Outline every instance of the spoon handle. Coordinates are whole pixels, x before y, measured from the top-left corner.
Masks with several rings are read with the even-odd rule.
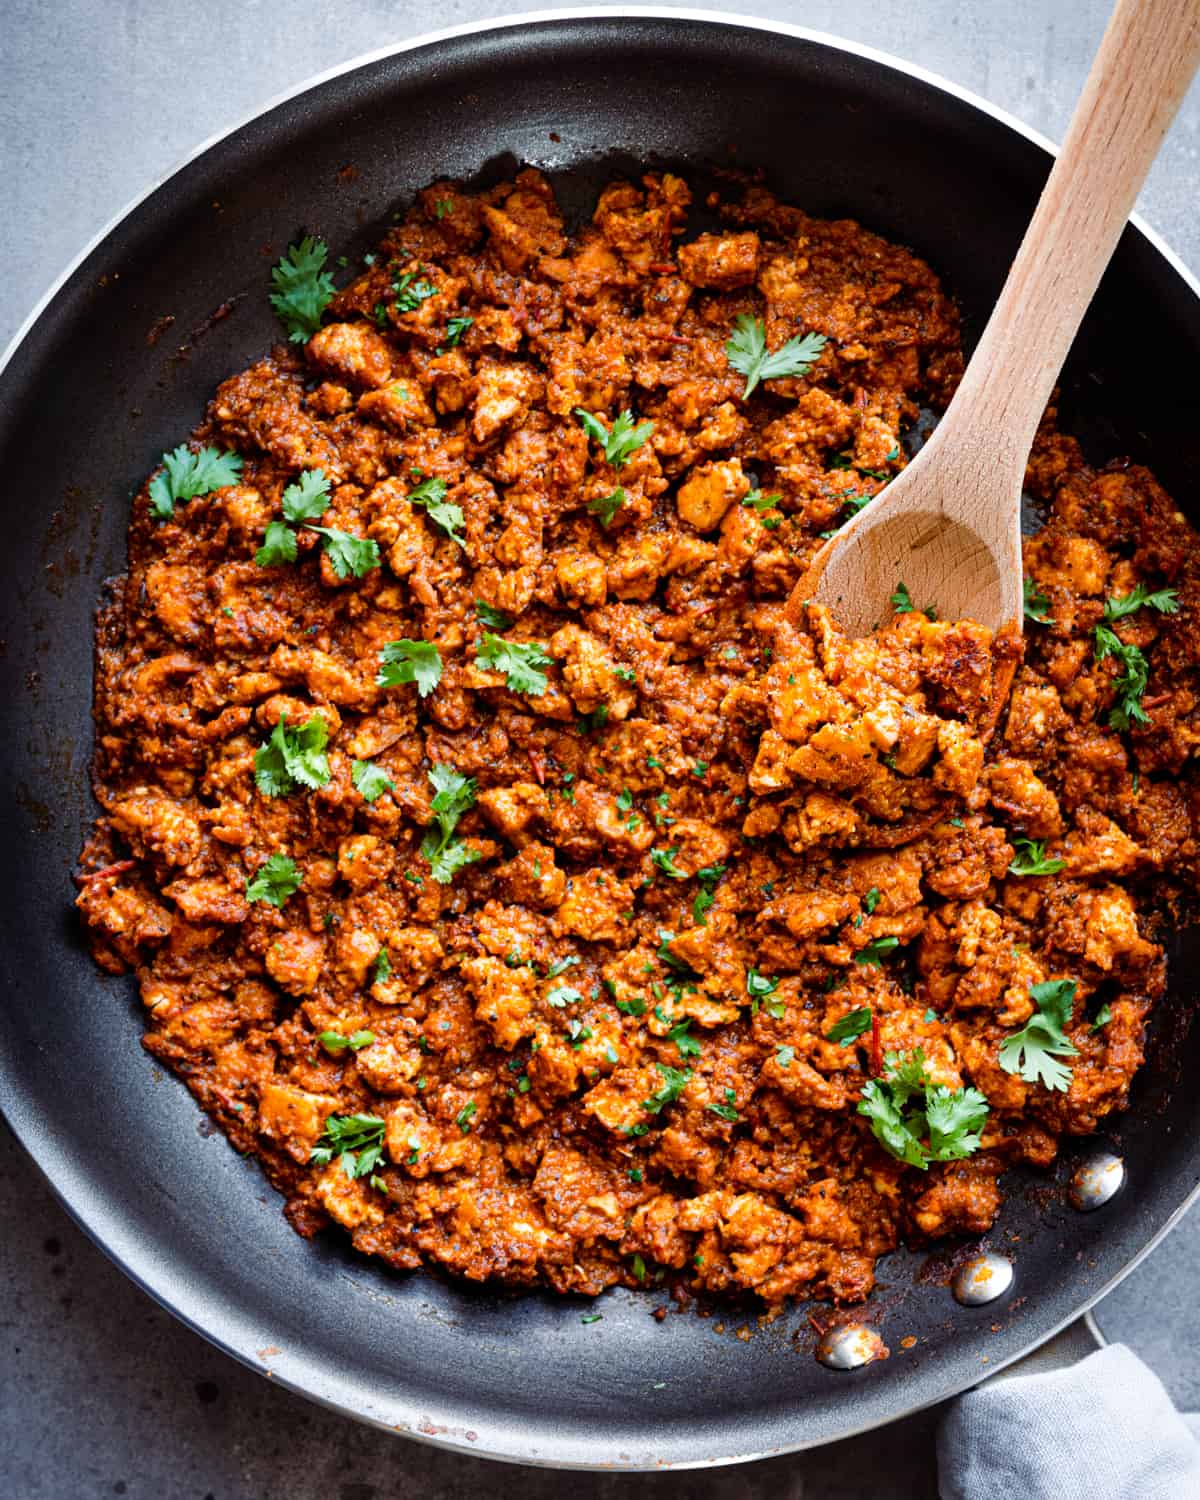
[[[955,476],[967,485],[987,474],[986,491],[994,494],[1000,473],[1019,486],[1033,438],[1080,323],[1118,241],[1153,159],[1200,62],[1200,0],[1118,0],[1069,126],[1068,132],[977,350],[931,446],[962,448],[954,433],[969,434],[977,472]]]

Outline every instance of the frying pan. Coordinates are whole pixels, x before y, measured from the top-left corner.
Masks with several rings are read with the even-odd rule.
[[[354,1255],[339,1236],[300,1241],[258,1171],[215,1135],[186,1092],[144,1054],[134,986],[94,970],[71,911],[69,873],[93,811],[88,792],[92,614],[104,579],[122,568],[129,497],[159,454],[186,436],[218,381],[248,364],[278,336],[266,299],[268,266],[302,229],[352,258],[369,248],[393,209],[438,173],[493,181],[527,161],[550,171],[570,214],[583,215],[606,180],[646,163],[682,167],[702,189],[721,168],[759,168],[784,196],[823,216],[852,216],[930,260],[962,305],[968,344],[982,326],[1048,168],[1048,147],[1014,122],[944,82],[875,53],[793,28],[696,11],[547,12],[439,33],[348,66],[287,97],[205,149],[126,213],[66,274],[10,350],[0,376],[4,543],[0,564],[0,775],[2,805],[0,1100],[11,1125],[79,1222],[130,1276],[195,1330],[274,1379],[347,1414],[461,1451],[541,1464],[632,1469],[734,1462],[843,1438],[951,1395],[1044,1341],[1114,1284],[1180,1214],[1195,1191],[1200,1160],[1200,1031],[1188,1029],[1197,943],[1186,931],[1171,938],[1173,989],[1160,1009],[1129,1112],[1104,1139],[1127,1163],[1127,1187],[1107,1208],[1085,1217],[1068,1206],[1063,1184],[1087,1143],[1068,1144],[1054,1173],[1009,1173],[1008,1202],[989,1242],[1016,1258],[1016,1288],[1005,1302],[973,1310],[952,1301],[941,1261],[903,1250],[885,1261],[867,1314],[893,1351],[889,1359],[840,1375],[818,1364],[804,1307],[756,1330],[752,1308],[649,1316],[666,1298],[615,1291],[596,1304],[602,1320],[583,1324],[586,1302],[468,1287],[430,1274],[398,1275]],[[1186,507],[1200,466],[1200,288],[1144,226],[1128,228],[1063,377],[1062,421],[1096,461],[1120,453],[1148,463]]]

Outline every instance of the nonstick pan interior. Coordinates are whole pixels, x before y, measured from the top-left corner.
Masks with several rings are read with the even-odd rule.
[[[820,1367],[803,1307],[758,1330],[751,1310],[649,1316],[667,1298],[609,1294],[586,1325],[584,1302],[476,1290],[428,1275],[397,1276],[352,1254],[335,1235],[305,1244],[285,1225],[277,1195],[207,1124],[185,1091],[142,1052],[134,986],[96,974],[73,921],[69,875],[88,821],[92,613],[104,578],[122,569],[128,498],[159,454],[186,436],[218,381],[245,366],[278,336],[266,299],[268,267],[301,229],[325,236],[335,255],[366,251],[393,208],[436,175],[500,175],[527,161],[545,168],[579,214],[613,173],[644,163],[676,166],[695,178],[728,168],[759,169],[782,194],[818,214],[852,216],[928,258],[962,303],[968,340],[980,330],[1049,165],[1043,147],[979,105],[897,65],[784,28],[685,15],[605,12],[466,29],[366,62],[278,105],[206,151],[135,208],[72,272],[0,373],[0,472],[4,477],[5,546],[0,554],[0,750],[5,774],[0,1099],[14,1127],[80,1221],[145,1288],[214,1341],[286,1384],[367,1420],[469,1452],[542,1463],[638,1468],[728,1461],[833,1440],[953,1393],[1039,1341],[1106,1289],[1180,1209],[1195,1185],[1200,1119],[1200,1032],[1185,1033],[1196,947],[1182,938],[1151,1055],[1114,1141],[1129,1166],[1128,1188],[1107,1210],[1084,1218],[1066,1206],[1063,1187],[1075,1151],[1051,1175],[1009,1174],[1009,1200],[992,1239],[1017,1258],[1015,1297],[981,1311],[958,1308],[927,1258],[902,1252],[884,1263],[870,1311],[893,1355],[849,1376]],[[1195,370],[1200,359],[1200,304],[1195,286],[1140,230],[1128,230],[1065,375],[1062,422],[1098,461],[1119,453],[1150,463],[1186,509],[1200,460]]]

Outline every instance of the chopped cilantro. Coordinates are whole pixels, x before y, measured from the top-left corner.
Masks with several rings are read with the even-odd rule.
[[[851,1011],[836,1022],[825,1034],[825,1039],[839,1044],[844,1047],[851,1044],[872,1028],[872,1011],[870,1007],[863,1007]]]
[[[342,1116],[331,1114],[326,1118],[323,1131],[309,1158],[310,1162],[317,1165],[325,1165],[337,1157],[346,1176],[352,1179],[367,1177],[374,1171],[382,1154],[385,1122],[381,1117],[362,1113]]]
[[[1047,858],[1045,854],[1045,841],[1037,841],[1024,837],[1015,837],[1013,841],[1014,857],[1008,868],[1008,873],[1014,876],[1044,876],[1056,873],[1065,867],[1066,860],[1055,857]]]
[[[899,946],[899,938],[893,935],[887,935],[875,939],[856,952],[853,960],[860,965],[881,965],[883,956]]]
[[[610,525],[616,513],[626,504],[626,494],[624,489],[618,485],[606,495],[595,498],[588,502],[587,509],[590,513],[595,514],[606,528]]]
[[[1048,596],[1042,593],[1036,581],[1027,575],[1023,581],[1024,607],[1024,617],[1026,621],[1044,624],[1052,624],[1052,618],[1049,614],[1050,602]]]
[[[505,631],[512,627],[513,619],[508,614],[488,604],[481,599],[475,598],[475,604],[476,614],[481,623],[490,630],[497,631]]]
[[[601,420],[581,407],[577,407],[574,412],[587,435],[601,446],[606,461],[614,468],[624,467],[633,452],[643,445],[653,432],[654,424],[648,421],[635,426],[632,412],[626,408],[614,419],[611,429],[606,428]]]
[[[674,855],[678,852],[677,848],[651,850],[651,861],[657,869],[668,876],[675,879],[687,879],[686,873],[678,868],[674,861]]]
[[[698,1039],[688,1035],[691,1024],[690,1019],[684,1019],[672,1027],[667,1033],[667,1039],[675,1043],[681,1057],[697,1057],[701,1055],[701,1045]]]
[[[726,1088],[724,1092],[724,1103],[710,1103],[705,1107],[726,1122],[733,1123],[737,1122],[740,1118],[736,1105],[736,1092],[731,1088]]]
[[[549,992],[546,997],[547,1004],[554,1008],[564,1008],[568,1005],[581,1003],[585,998],[580,990],[572,986],[562,984]]]
[[[474,321],[473,317],[467,316],[456,316],[450,318],[447,323],[446,333],[443,343],[443,347],[452,348],[457,346],[466,332]]]
[[[407,498],[410,505],[423,507],[427,516],[448,537],[461,548],[466,547],[462,533],[466,521],[460,505],[444,501],[448,488],[446,482],[438,478],[431,477],[416,485],[408,494]]]
[[[395,295],[393,305],[396,311],[402,314],[416,311],[424,301],[437,294],[438,287],[426,279],[416,280],[422,274],[425,268],[419,266],[414,270],[403,274],[393,279],[391,289]]]
[[[358,1051],[374,1042],[375,1034],[369,1030],[358,1030],[347,1036],[335,1031],[324,1031],[318,1034],[317,1039],[326,1050],[335,1053],[347,1050]]]
[[[642,1102],[642,1108],[649,1113],[656,1115],[666,1106],[678,1100],[692,1077],[692,1069],[678,1069],[659,1062],[654,1065],[665,1081],[657,1091]]]

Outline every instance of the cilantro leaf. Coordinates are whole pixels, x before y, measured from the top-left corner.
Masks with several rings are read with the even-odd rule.
[[[1004,1040],[999,1049],[1000,1066],[1007,1072],[1017,1074],[1028,1083],[1041,1083],[1048,1089],[1066,1092],[1072,1079],[1072,1070],[1059,1062],[1058,1058],[1078,1055],[1078,1050],[1065,1034],[1065,1027],[1070,1023],[1077,987],[1076,980],[1057,980],[1030,985],[1029,993],[1037,1008],[1024,1027]]]
[[[839,1044],[844,1047],[849,1045],[872,1028],[872,1011],[870,1007],[863,1007],[851,1011],[836,1022],[824,1035],[825,1039]]]
[[[1044,624],[1052,624],[1052,618],[1048,613],[1050,602],[1048,596],[1041,592],[1035,580],[1028,576],[1023,579],[1024,608],[1024,618],[1028,621]]]
[[[897,1159],[925,1171],[930,1162],[963,1159],[978,1149],[989,1110],[987,1099],[979,1091],[969,1087],[956,1090],[930,1083],[924,1072],[924,1051],[919,1048],[905,1056],[890,1052],[885,1059],[885,1079],[871,1081],[864,1087],[857,1112],[869,1120],[874,1137]]]
[[[668,1040],[674,1042],[681,1057],[697,1057],[701,1055],[701,1045],[699,1040],[689,1035],[691,1019],[684,1019],[672,1027],[666,1034]]]
[[[778,1048],[775,1055],[775,1060],[778,1066],[783,1070],[787,1070],[795,1057],[795,1048],[789,1045],[783,1045]]]
[[[778,528],[782,521],[782,515],[769,515],[765,513],[776,508],[782,497],[779,493],[764,494],[760,489],[752,489],[741,501],[742,507],[755,510],[763,526],[770,531]]]
[[[500,671],[505,674],[507,687],[512,691],[540,697],[546,692],[548,681],[546,674],[541,668],[553,663],[553,658],[546,654],[538,642],[520,643],[507,640],[485,629],[481,642],[477,644],[476,657],[478,665],[486,670]]]
[[[207,445],[195,452],[183,444],[161,457],[164,472],[157,474],[148,487],[152,514],[160,521],[171,519],[176,501],[186,501],[238,483],[243,465],[241,457],[230,449],[224,452]]]
[[[424,698],[434,691],[442,677],[443,663],[435,643],[404,638],[386,643],[379,654],[380,666],[375,682],[380,686],[392,687],[415,682],[420,697]]]
[[[366,1177],[374,1171],[382,1153],[385,1122],[381,1117],[363,1113],[340,1116],[334,1113],[327,1117],[323,1131],[309,1158],[310,1162],[317,1165],[326,1164],[337,1157],[347,1177],[352,1179]]]
[[[1107,722],[1111,727],[1126,731],[1133,723],[1144,724],[1151,722],[1141,703],[1148,681],[1148,661],[1137,646],[1124,643],[1110,626],[1101,623],[1094,629],[1094,655],[1097,663],[1110,657],[1119,663],[1121,670],[1113,682],[1116,701],[1108,713]]]
[[[514,623],[512,618],[504,612],[488,604],[483,600],[476,598],[475,603],[477,617],[484,626],[494,631],[507,631]]]
[[[464,513],[459,505],[444,501],[449,487],[441,478],[430,477],[414,487],[407,496],[410,505],[423,507],[427,516],[448,537],[460,547],[465,547],[465,540],[462,534],[465,523]]]
[[[445,338],[443,342],[443,348],[452,348],[457,346],[465,333],[474,322],[474,318],[469,316],[455,316],[448,320]]]
[[[1179,612],[1178,592],[1170,588],[1154,591],[1149,590],[1145,584],[1139,582],[1128,595],[1108,597],[1105,601],[1103,618],[1108,621],[1115,621],[1132,614],[1143,607],[1148,607],[1164,614],[1173,615]]]
[[[258,869],[254,876],[246,881],[245,895],[247,902],[265,902],[281,909],[288,898],[298,890],[302,883],[302,877],[291,857],[273,853]]]
[[[929,1132],[929,1155],[932,1160],[943,1161],[963,1159],[974,1153],[980,1146],[982,1132],[989,1112],[989,1105],[984,1095],[970,1086],[955,1091],[940,1085],[926,1088],[925,1114]]]
[[[611,429],[606,428],[601,420],[580,406],[573,410],[586,434],[601,446],[606,461],[614,468],[624,467],[633,452],[643,445],[654,431],[654,422],[648,421],[635,426],[632,412],[628,409],[623,410],[614,420]]]
[[[568,1005],[581,1003],[584,999],[583,992],[571,985],[560,985],[551,990],[546,997],[546,1003],[553,1008],[559,1009],[564,1008]]]
[[[325,242],[306,235],[298,244],[292,245],[271,272],[271,280],[275,290],[270,296],[270,304],[287,331],[290,342],[306,343],[320,328],[323,313],[333,297],[335,289],[332,275],[324,270],[328,251]]]
[[[304,470],[296,482],[287,486],[282,493],[282,509],[285,519],[295,525],[318,520],[329,506],[330,494],[330,482],[321,469]]]
[[[300,729],[288,729],[286,714],[281,714],[270,739],[255,752],[255,776],[258,789],[269,798],[289,795],[300,785],[314,790],[327,784],[331,774],[325,748],[328,738],[328,729],[325,720],[316,713]]]
[[[297,544],[295,532],[283,522],[276,520],[271,520],[265,530],[262,544],[255,554],[255,563],[261,567],[272,567],[294,562],[297,556]]]
[[[392,970],[387,947],[381,947],[372,964],[372,983],[379,983],[390,977]]]
[[[881,966],[884,955],[899,947],[899,938],[893,935],[886,935],[873,940],[855,953],[854,961],[861,965],[872,965]]]
[[[678,851],[677,848],[651,850],[651,860],[655,867],[663,873],[674,879],[687,879],[686,873],[678,868],[674,861],[674,856]]]
[[[478,852],[460,840],[453,839],[453,834],[462,815],[474,805],[477,788],[475,780],[462,775],[451,766],[437,762],[427,776],[435,792],[430,804],[434,822],[428,829],[420,847],[422,855],[429,861],[433,878],[440,884],[449,884],[457,871],[478,858]]]
[[[714,886],[727,871],[727,865],[717,864],[700,869],[696,873],[696,879],[701,887],[693,901],[693,921],[700,925],[707,925],[707,913],[715,903]]]
[[[856,1111],[869,1120],[872,1132],[883,1147],[900,1161],[923,1170],[927,1169],[928,1159],[917,1132],[921,1127],[920,1119],[906,1121],[886,1082],[871,1080],[865,1085]]]
[[[1056,873],[1065,867],[1066,860],[1055,857],[1047,858],[1045,854],[1045,842],[1032,840],[1026,837],[1017,837],[1013,839],[1014,857],[1008,868],[1008,873],[1014,876],[1042,876]]]
[[[1102,1004],[1089,1028],[1092,1033],[1099,1031],[1108,1025],[1112,1019],[1112,1012],[1110,1004],[1106,1002]]]
[[[902,580],[896,590],[889,598],[896,615],[917,612],[909,591]],[[930,605],[924,607],[920,612],[925,614],[930,621],[937,620],[937,612],[934,606]]]
[[[396,311],[403,314],[417,310],[424,301],[437,294],[439,288],[427,279],[417,280],[424,272],[424,267],[418,266],[415,270],[404,273],[393,279],[391,287],[395,294],[394,305]]]
[[[740,1118],[736,1105],[736,1094],[733,1088],[726,1088],[724,1092],[724,1103],[709,1103],[705,1108],[730,1124],[736,1123]]]
[[[692,1069],[678,1069],[659,1062],[654,1064],[664,1080],[663,1085],[654,1093],[642,1101],[642,1108],[649,1113],[656,1115],[666,1106],[678,1100],[692,1077]]]
[[[375,1034],[369,1030],[358,1030],[347,1036],[335,1031],[325,1031],[318,1033],[317,1040],[329,1051],[335,1054],[348,1049],[356,1052],[369,1045],[375,1040]]]
[[[588,502],[587,509],[590,513],[596,514],[606,528],[610,525],[614,516],[625,505],[626,497],[624,489],[616,486],[609,494],[594,499]]]
[[[757,969],[752,967],[747,971],[746,982],[746,990],[751,999],[751,1014],[757,1014],[761,1003],[766,1013],[776,1019],[781,1019],[785,1011],[785,1002],[781,999],[773,998],[780,982],[778,978],[761,974]]]
[[[370,761],[352,760],[352,783],[367,803],[374,803],[385,791],[394,790],[395,785],[391,778],[379,767]]]
[[[773,353],[767,352],[765,326],[762,320],[745,313],[735,318],[734,331],[726,345],[726,356],[731,367],[746,378],[741,399],[746,400],[763,379],[806,376],[826,346],[827,339],[820,334],[808,333],[802,337],[794,336]]]
[[[381,563],[380,547],[375,540],[360,538],[340,529],[309,525],[304,528],[320,534],[326,539],[324,549],[338,578],[343,579],[352,576],[359,578]]]

